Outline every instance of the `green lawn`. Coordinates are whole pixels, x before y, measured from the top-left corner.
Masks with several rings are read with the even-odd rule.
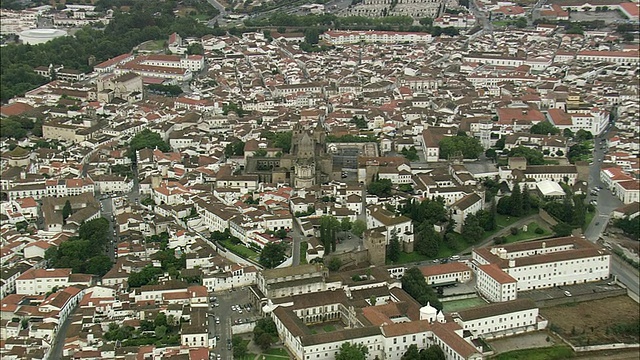
[[[287,359],[291,358],[287,355],[287,356],[268,355],[261,355],[258,359],[258,360],[262,360],[264,357],[264,360],[280,360]]]
[[[575,356],[573,350],[567,346],[552,346],[554,347],[519,350],[517,350],[501,354],[494,358],[496,360],[557,360],[571,358]]]
[[[140,49],[143,50],[152,51],[156,51],[164,49],[164,46],[165,40],[151,40],[153,41],[148,41],[140,45]]]
[[[229,239],[228,239],[221,242],[224,246],[226,248],[237,254],[242,257],[251,259],[256,260],[258,259],[259,255],[258,253],[250,249],[245,246],[240,244],[236,245],[232,243]]]
[[[328,333],[329,332],[335,331],[336,329],[337,328],[333,325],[325,325],[324,327],[323,325],[323,330]]]
[[[552,234],[552,232],[541,227],[535,222],[532,222],[527,225],[527,231],[523,232],[520,228],[518,234],[514,235],[509,235],[505,237],[507,243],[511,243],[536,238],[548,236]],[[541,234],[536,233],[535,230],[541,228],[544,232]]]
[[[429,258],[416,252],[409,253],[401,252],[400,253],[399,260],[394,263],[391,262],[387,260],[387,264],[391,265],[392,264],[403,264],[415,262],[419,262],[427,260]]]
[[[289,355],[287,351],[285,349],[281,348],[271,348],[264,352],[264,354],[279,356],[289,357]]]
[[[443,310],[448,313],[455,312],[462,310],[480,306],[488,304],[485,301],[478,297],[467,299],[442,302],[443,306]]]
[[[585,224],[584,222],[583,230],[587,230],[586,229],[592,221],[595,216],[595,211],[593,212],[588,212],[587,210],[585,217]]]

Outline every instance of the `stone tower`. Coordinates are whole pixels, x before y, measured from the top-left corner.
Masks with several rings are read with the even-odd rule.
[[[292,132],[292,142],[291,153],[294,158],[293,163],[293,186],[297,188],[304,188],[329,181],[332,168],[332,157],[325,150],[326,133],[320,121],[314,129],[310,131],[302,128],[299,124],[295,125]]]
[[[379,228],[365,231],[363,238],[364,247],[368,250],[370,264],[377,266],[384,266],[386,259],[386,238],[384,233]]]

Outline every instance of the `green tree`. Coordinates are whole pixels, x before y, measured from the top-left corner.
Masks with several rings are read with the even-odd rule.
[[[244,149],[245,143],[241,141],[237,141],[230,143],[225,146],[225,150],[224,152],[226,157],[239,156],[243,156],[244,154]]]
[[[66,201],[62,210],[62,214],[63,222],[66,222],[66,220],[72,213],[72,209],[71,204],[69,200],[66,200]]]
[[[460,153],[466,159],[477,159],[483,151],[482,146],[477,138],[465,136],[449,136],[442,139],[439,144],[439,150],[440,148],[439,157],[442,159],[447,159],[451,156],[454,156]]]
[[[418,161],[419,157],[417,153],[417,148],[416,150],[415,146],[411,146],[408,150],[405,146],[402,150],[401,153],[407,160],[412,161]]]
[[[320,240],[324,247],[325,255],[335,250],[338,230],[339,232],[341,228],[341,223],[335,217],[331,216],[322,216],[320,220]]]
[[[204,49],[202,45],[199,43],[196,42],[189,44],[187,48],[187,53],[190,55],[203,55],[204,53]]]
[[[569,128],[565,128],[563,131],[563,136],[567,138],[573,138],[574,136],[574,135],[573,131]]]
[[[438,345],[434,344],[425,349],[421,350],[420,354],[421,360],[444,360],[447,358],[446,357],[443,351]]]
[[[92,274],[99,276],[103,276],[111,269],[113,264],[109,256],[105,255],[98,255],[88,259],[84,267],[84,271],[87,273]]]
[[[237,335],[232,336],[232,341],[233,357],[236,359],[242,359],[247,355],[248,351],[247,347],[247,343],[243,341],[241,337]]]
[[[166,335],[167,331],[167,327],[165,326],[158,326],[153,330],[155,330],[155,334],[156,338],[162,338]]]
[[[407,270],[401,280],[403,290],[404,290],[423,306],[428,303],[440,311],[442,309],[442,305],[438,299],[437,295],[429,285],[428,286],[425,279],[420,269],[414,267]]]
[[[270,243],[264,246],[260,254],[260,258],[259,263],[269,269],[274,268],[282,263],[286,258],[286,245],[281,242],[277,243]]]
[[[575,137],[577,141],[582,142],[590,140],[593,140],[593,135],[591,132],[581,129],[576,132]]]
[[[523,206],[523,198],[521,186],[518,182],[514,182],[512,193],[510,199],[511,210],[510,212],[512,215],[517,217],[522,216],[524,211]]]
[[[352,224],[350,218],[346,217],[345,217],[341,219],[341,230],[345,232],[351,230],[352,226]]]
[[[544,165],[544,155],[540,151],[523,146],[517,146],[519,147],[512,148],[509,152],[508,157],[522,157],[526,158],[528,165]]]
[[[435,258],[439,251],[440,245],[442,241],[441,235],[437,233],[432,225],[428,223],[425,223],[424,229],[421,230],[415,240],[415,251],[422,255],[427,256],[431,258]]]
[[[387,257],[390,261],[395,262],[399,259],[401,250],[401,247],[397,234],[394,233],[391,238],[389,242],[389,246],[387,252]]]
[[[369,193],[383,198],[391,196],[392,183],[390,179],[379,179],[381,180],[374,181],[370,183],[367,189]]]
[[[342,265],[342,261],[337,257],[332,257],[327,266],[330,271],[338,271]]]
[[[555,235],[560,237],[569,236],[572,234],[572,226],[564,222],[558,222],[558,224],[552,226],[551,229],[555,234]]]
[[[560,130],[548,121],[542,121],[532,126],[530,130],[530,133],[534,134],[551,135],[556,135],[560,133]]]
[[[353,234],[359,237],[363,237],[362,236],[367,227],[366,223],[362,220],[358,219],[353,222],[351,230]]]
[[[364,345],[360,343],[352,344],[348,342],[344,342],[341,346],[339,351],[335,358],[337,360],[365,360],[368,353],[368,348]]]
[[[625,234],[633,239],[637,239],[640,238],[640,216],[636,216],[636,217],[632,219],[628,216],[621,219],[614,220],[614,226],[622,230]]]
[[[167,152],[171,150],[169,144],[164,141],[159,134],[155,133],[148,129],[144,129],[139,133],[134,136],[129,145],[129,155],[135,164],[137,157],[136,151],[146,148],[153,149],[157,148],[159,150],[163,152]]]
[[[464,238],[469,244],[474,244],[480,240],[483,236],[484,230],[480,225],[478,218],[473,214],[469,214],[466,218],[464,223],[462,226],[461,234]]]
[[[367,123],[363,116],[360,116],[354,115],[351,121],[350,122],[354,124],[360,129],[367,129],[368,127]]]
[[[280,229],[275,232],[275,236],[281,239],[283,239],[287,237],[288,235],[287,231],[284,229]]]

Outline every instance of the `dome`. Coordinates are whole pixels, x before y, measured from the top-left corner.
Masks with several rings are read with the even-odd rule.
[[[30,29],[20,32],[19,35],[20,40],[25,44],[30,44],[32,45],[44,43],[59,37],[65,36],[67,35],[67,31],[59,29],[50,29],[38,28],[36,29]]]
[[[430,305],[429,301],[426,306],[420,308],[420,319],[423,320],[427,320],[434,321],[436,318],[438,312],[436,308]]]

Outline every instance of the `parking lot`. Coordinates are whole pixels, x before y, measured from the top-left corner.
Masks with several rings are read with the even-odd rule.
[[[616,285],[610,280],[603,281],[555,287],[551,288],[527,291],[518,293],[518,298],[529,298],[535,301],[541,301],[560,298],[569,298],[584,295],[614,291],[619,291],[620,287]]]
[[[232,325],[254,321],[260,318],[259,312],[254,308],[247,309],[246,305],[249,305],[249,292],[248,288],[240,288],[232,291],[228,290],[211,293],[210,298],[215,296],[215,301],[211,302],[210,309],[210,317],[209,326],[210,336],[215,336],[217,340],[215,348],[211,352],[214,359],[219,354],[221,359],[230,360],[233,358],[230,348],[230,343],[232,336]]]

